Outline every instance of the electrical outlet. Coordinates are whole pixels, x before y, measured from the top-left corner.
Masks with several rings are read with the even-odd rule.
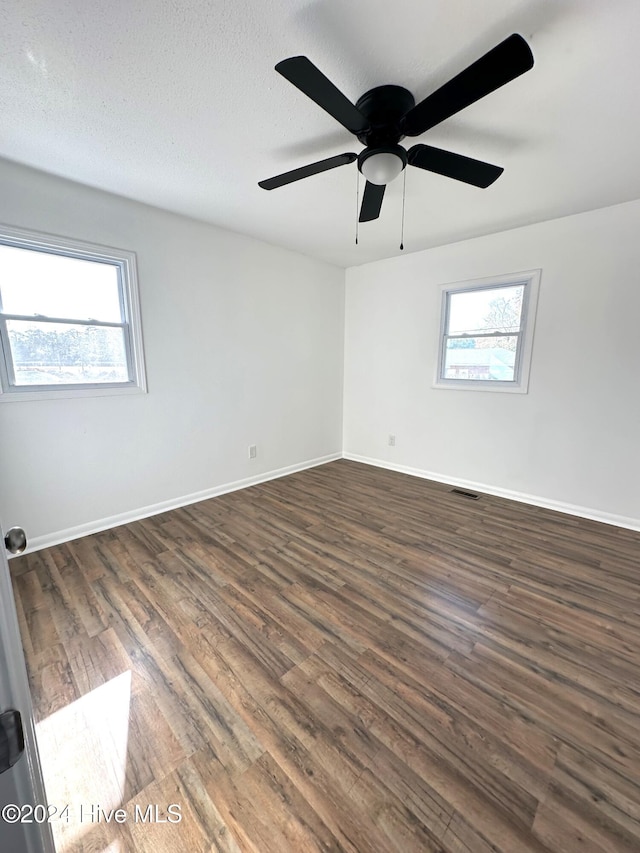
[[[389,434],[388,441],[388,445],[391,446],[395,446],[396,442],[396,436],[393,434]]]
[[[250,445],[248,449],[249,453],[249,459],[255,459],[257,456],[257,449],[256,445]]]

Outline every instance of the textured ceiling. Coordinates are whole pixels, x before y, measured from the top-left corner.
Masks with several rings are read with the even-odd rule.
[[[225,227],[344,266],[399,255],[402,178],[389,185],[380,220],[360,226],[360,245],[354,245],[356,210],[356,165],[352,164],[270,192],[258,189],[257,181],[336,153],[362,150],[356,139],[272,69],[277,61],[293,55],[305,54],[353,101],[371,87],[387,83],[402,84],[421,99],[514,31],[526,37],[536,58],[534,69],[409,143],[426,142],[506,167],[494,186],[483,190],[413,168],[407,171],[404,251],[411,251],[640,197],[640,86],[640,3],[636,0],[342,0],[5,0],[0,4],[0,156]]]

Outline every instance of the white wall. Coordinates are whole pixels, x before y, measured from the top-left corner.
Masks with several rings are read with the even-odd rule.
[[[344,446],[346,455],[397,467],[402,466],[447,482],[459,483],[640,528],[640,202],[636,201],[349,269],[346,294]],[[433,389],[440,307],[438,285],[542,267],[529,390],[527,395],[490,392]],[[388,447],[388,433],[396,434],[396,447]]]
[[[19,523],[39,545],[99,526],[100,522],[256,476],[341,452],[344,294],[344,270],[235,234],[0,160],[0,222],[136,251],[149,393],[145,395],[0,403],[0,517],[5,528]],[[248,461],[247,445],[257,444],[258,459]]]

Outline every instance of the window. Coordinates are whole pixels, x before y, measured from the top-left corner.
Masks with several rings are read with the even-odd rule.
[[[496,278],[446,285],[442,287],[441,329],[436,387],[527,392],[540,269]]]
[[[146,390],[134,253],[0,227],[0,400],[28,400],[56,397],[140,392]]]

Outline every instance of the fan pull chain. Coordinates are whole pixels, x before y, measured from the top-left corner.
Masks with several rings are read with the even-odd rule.
[[[400,250],[404,250],[404,224],[405,208],[406,186],[406,166],[403,172],[403,189],[402,208],[401,231],[401,237]]]
[[[359,169],[356,169],[357,178],[356,187],[356,223],[355,240],[355,244],[358,245],[359,216],[359,173],[360,175]]]

